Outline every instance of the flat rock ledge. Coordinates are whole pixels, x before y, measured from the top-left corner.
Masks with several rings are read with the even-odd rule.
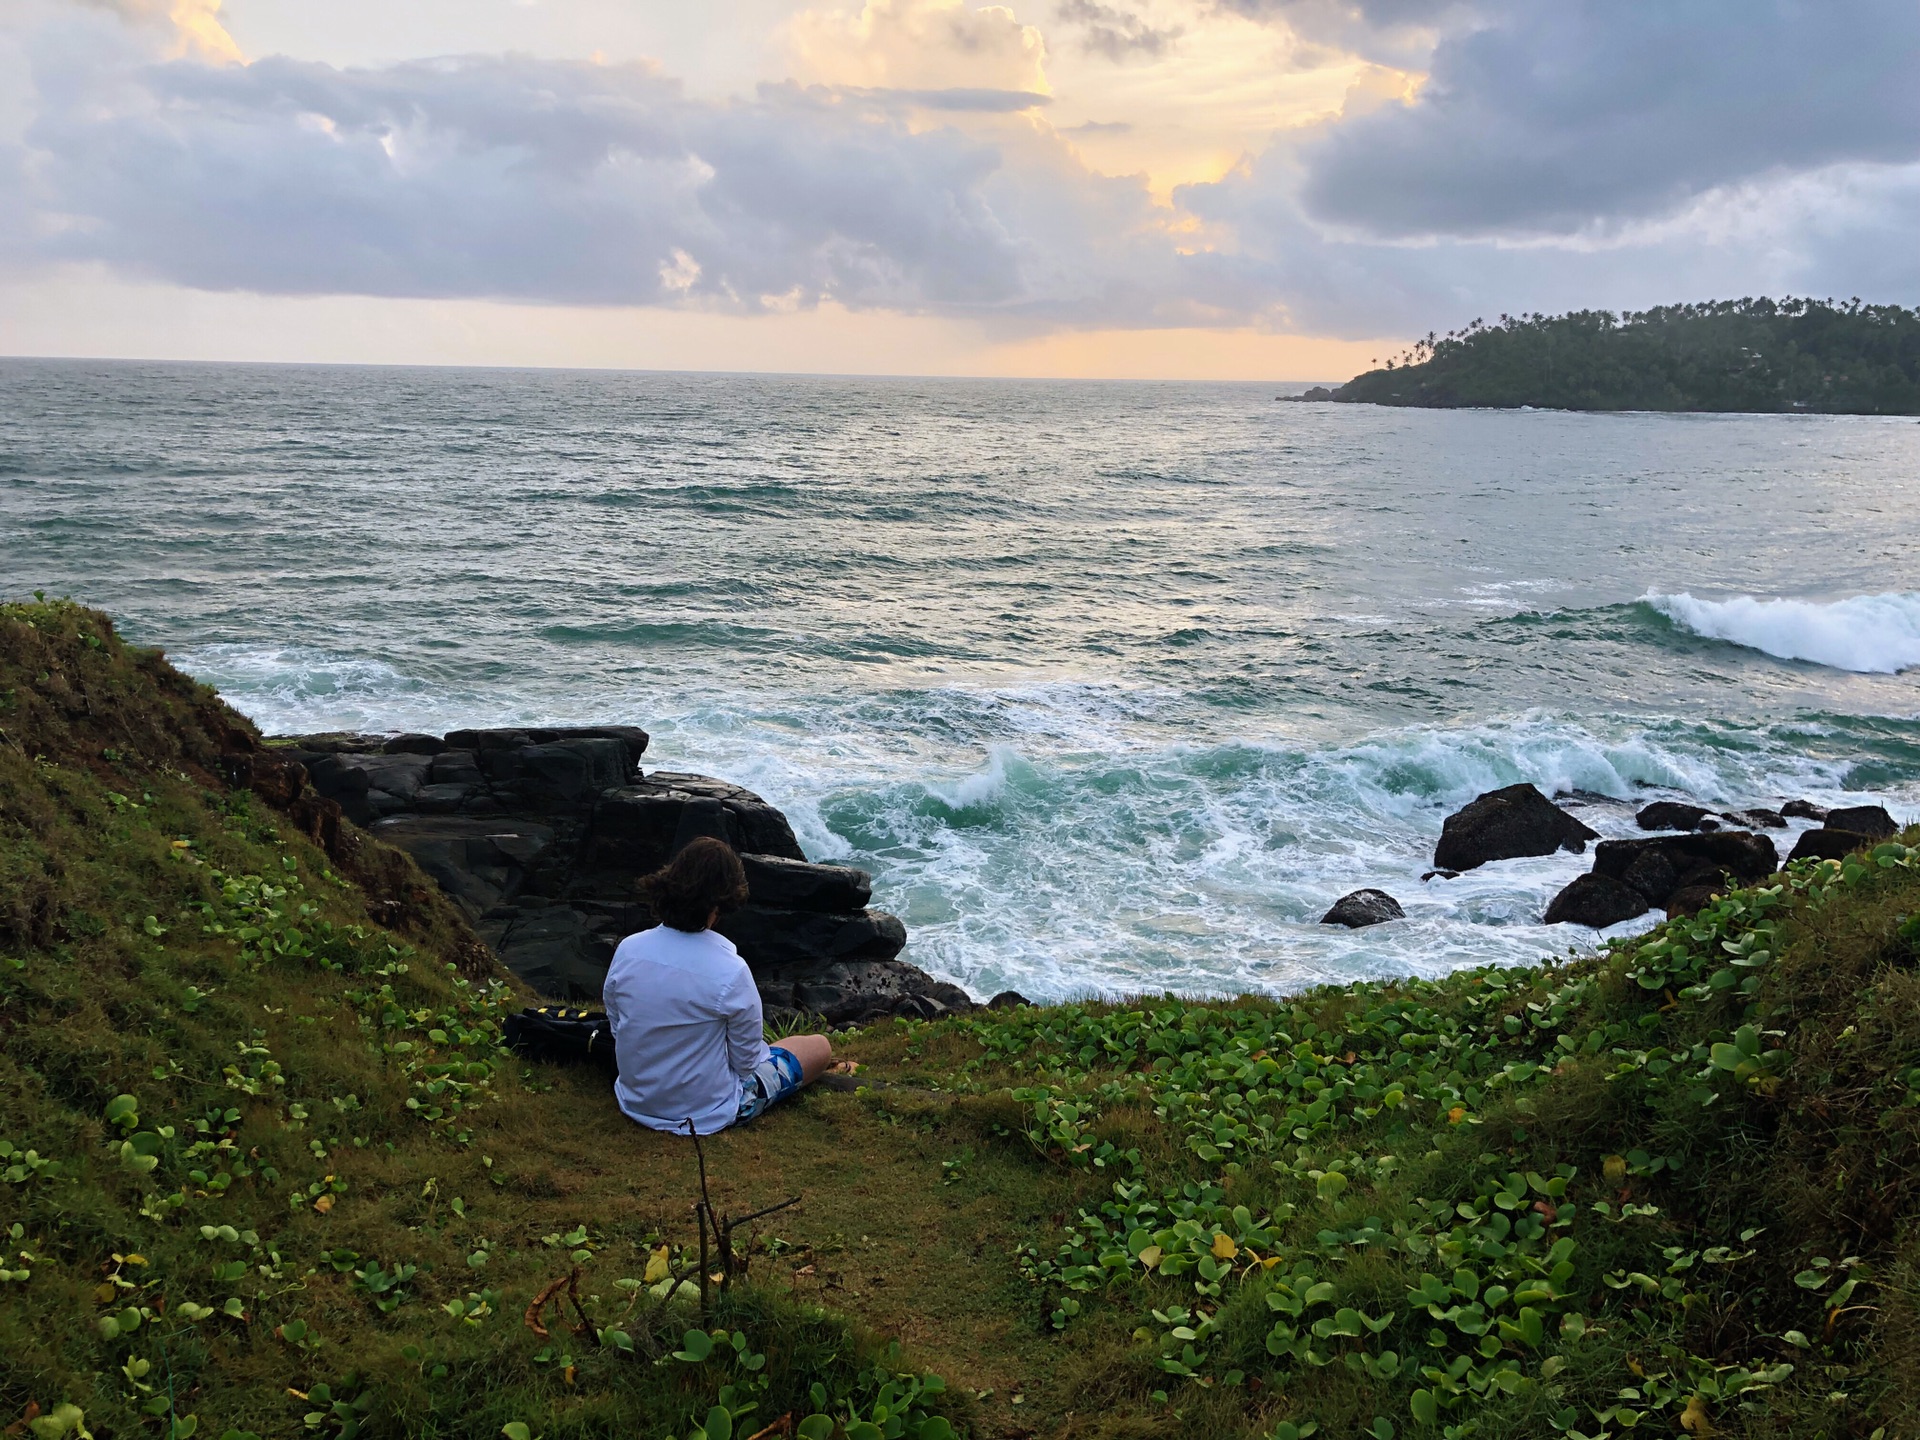
[[[871,878],[863,870],[808,862],[784,814],[747,789],[708,776],[641,769],[649,736],[633,726],[461,730],[442,736],[320,735],[274,743],[275,754],[303,766],[315,791],[378,839],[406,851],[465,913],[509,970],[542,994],[575,1003],[597,1003],[614,948],[624,936],[657,924],[636,885],[694,837],[720,837],[742,853],[751,900],[718,924],[752,968],[768,1013],[818,1015],[831,1024],[858,1024],[893,1015],[929,1018],[975,1008],[968,993],[899,959],[907,933],[898,917],[870,908]]]

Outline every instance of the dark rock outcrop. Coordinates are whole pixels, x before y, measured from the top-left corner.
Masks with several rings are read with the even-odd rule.
[[[1823,823],[1830,829],[1856,832],[1877,839],[1887,839],[1898,833],[1899,827],[1884,807],[1876,805],[1841,808],[1828,811]]]
[[[1788,820],[1782,812],[1763,808],[1752,808],[1740,811],[1723,813],[1720,818],[1738,827],[1752,829],[1787,829]]]
[[[1554,805],[1534,785],[1521,783],[1481,795],[1446,820],[1432,860],[1436,869],[1465,871],[1496,860],[1549,855],[1563,848],[1581,854],[1587,842],[1598,838],[1598,833]]]
[[[1698,884],[1688,886],[1676,891],[1668,897],[1664,907],[1667,917],[1671,919],[1695,914],[1728,888],[1723,884]]]
[[[1712,882],[1724,876],[1737,883],[1749,883],[1773,874],[1779,867],[1779,855],[1770,838],[1747,831],[1720,831],[1715,833],[1603,841],[1596,846],[1593,872],[1622,880],[1642,892],[1651,904],[1663,905],[1670,894],[1686,885]]]
[[[1774,873],[1780,865],[1778,853],[1771,838],[1745,831],[1720,831],[1599,842],[1591,871],[1566,887],[1549,906],[1544,923],[1614,924],[1652,908],[1665,908],[1672,913],[1688,913],[1728,886],[1756,882]],[[1603,921],[1584,917],[1611,916]],[[1637,900],[1638,909],[1627,908]]]
[[[1549,906],[1544,917],[1545,924],[1572,923],[1601,929],[1641,915],[1651,908],[1645,895],[1633,886],[1611,877],[1589,872],[1577,877],[1559,892]]]
[[[1695,831],[1710,814],[1707,808],[1675,801],[1656,801],[1637,812],[1636,823],[1640,829],[1651,831]]]
[[[1803,799],[1792,799],[1781,806],[1780,813],[1788,819],[1798,818],[1824,822],[1828,813],[1825,808]]]
[[[929,1017],[973,1008],[967,993],[897,959],[907,938],[897,917],[870,909],[871,877],[853,868],[809,863],[784,815],[751,791],[711,777],[639,769],[649,737],[634,726],[462,730],[444,736],[311,736],[275,747],[278,758],[304,766],[315,791],[376,837],[407,852],[461,909],[503,962],[536,990],[564,1001],[595,1001],[618,940],[655,923],[637,883],[698,835],[723,839],[740,852],[748,875],[749,904],[724,916],[716,929],[733,941],[752,968],[768,1010],[816,1014],[833,1023],[860,1022],[892,1013]]]
[[[1351,928],[1360,928],[1404,918],[1404,911],[1396,899],[1386,892],[1376,889],[1363,889],[1350,893],[1337,901],[1321,919],[1319,923],[1341,925]]]
[[[1828,826],[1807,831],[1799,837],[1789,857],[1790,862],[1810,858],[1840,860],[1852,853],[1875,844],[1877,837],[1856,831]]]

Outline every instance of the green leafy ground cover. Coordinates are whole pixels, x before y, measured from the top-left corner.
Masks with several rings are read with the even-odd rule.
[[[859,1093],[816,1093],[705,1144],[715,1206],[739,1215],[799,1194],[803,1203],[742,1230],[742,1270],[700,1291],[690,1147],[624,1123],[597,1074],[529,1069],[498,1049],[500,1018],[526,998],[471,960],[470,936],[427,896],[405,917],[354,878],[400,861],[339,863],[220,768],[244,721],[77,605],[0,606],[0,1424],[41,1436],[753,1436],[1246,1436],[1904,1436],[1916,1433],[1915,1180],[1920,1174],[1920,857],[1909,836],[1842,863],[1808,864],[1603,954],[1540,967],[1321,990],[1288,1000],[1137,1000],[878,1027],[843,1043],[864,1065]]]

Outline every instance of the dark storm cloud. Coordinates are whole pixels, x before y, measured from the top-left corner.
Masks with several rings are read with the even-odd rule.
[[[695,101],[650,69],[506,57],[347,70],[277,58],[223,68],[183,62],[144,67],[125,78],[109,108],[84,89],[50,95],[30,133],[45,208],[77,218],[46,242],[53,251],[205,288],[439,296],[498,296],[592,303],[701,298],[751,308],[767,296],[809,303],[830,296],[855,304],[993,304],[1019,295],[1015,243],[979,193],[999,162],[995,151],[946,129],[914,134],[879,110],[776,86],[754,102],[718,105]]]
[[[1084,49],[1116,61],[1124,61],[1136,57],[1156,57],[1166,52],[1183,33],[1178,27],[1154,27],[1139,15],[1120,7],[1093,0],[1058,0],[1053,13],[1061,22],[1078,30],[1079,42]]]
[[[1670,213],[1715,188],[1845,162],[1903,162],[1920,158],[1920,5],[1911,0],[1555,0],[1502,0],[1445,11],[1448,25],[1432,54],[1430,76],[1414,104],[1389,106],[1331,127],[1302,151],[1307,173],[1301,197],[1313,216],[1380,236],[1562,234]],[[1434,7],[1405,2],[1364,6],[1368,20],[1396,24]]]

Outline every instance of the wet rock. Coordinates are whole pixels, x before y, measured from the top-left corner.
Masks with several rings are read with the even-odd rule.
[[[1718,832],[1603,841],[1596,846],[1593,873],[1618,880],[1639,892],[1653,906],[1664,906],[1669,896],[1679,889],[1726,877],[1737,884],[1751,883],[1773,874],[1779,867],[1779,855],[1770,838],[1747,831],[1722,831]]]
[[[1337,901],[1321,919],[1319,923],[1345,926],[1349,928],[1360,928],[1404,918],[1404,911],[1396,899],[1386,892],[1376,889],[1362,889],[1350,893]]]
[[[759,981],[763,1003],[819,1015],[826,1023],[836,1025],[901,1014],[927,1019],[973,1009],[973,1002],[960,987],[936,980],[916,967],[901,961],[846,960],[819,966],[798,977]]]
[[[1828,828],[1855,832],[1879,839],[1889,838],[1898,833],[1899,827],[1884,807],[1875,805],[1842,808],[1829,811],[1824,822]]]
[[[747,874],[751,903],[765,908],[803,910],[830,913],[864,911],[871,898],[871,877],[863,871],[849,867],[815,864],[779,856],[748,853],[742,856]]]
[[[310,777],[317,805],[329,806],[409,854],[463,911],[500,960],[540,993],[571,1002],[595,1002],[618,940],[655,923],[637,884],[697,835],[721,837],[741,853],[749,882],[749,904],[724,917],[718,929],[735,943],[757,977],[766,1005],[825,1015],[834,1023],[857,1023],[892,1014],[926,1017],[972,1008],[966,993],[898,960],[907,932],[897,917],[870,909],[871,879],[862,870],[809,863],[784,815],[753,792],[708,776],[639,770],[648,735],[634,726],[468,729],[443,737],[310,736],[275,748],[275,762]]]
[[[1737,827],[1753,829],[1787,829],[1787,819],[1782,812],[1761,808],[1754,808],[1742,811],[1722,813],[1721,819]]]
[[[1635,856],[1617,878],[1634,889],[1650,903],[1660,904],[1681,885],[1682,875],[1693,867],[1690,861],[1662,847],[1648,847]]]
[[[844,960],[891,960],[905,947],[905,927],[894,915],[868,909],[847,915],[793,910],[770,910],[750,905],[723,915],[714,929],[735,943],[758,977],[800,976],[823,964]]]
[[[1701,884],[1687,886],[1676,891],[1669,896],[1664,907],[1666,915],[1670,919],[1693,915],[1703,908],[1726,889],[1726,885]]]
[[[436,755],[446,748],[445,742],[438,737],[415,733],[404,733],[386,740],[381,748],[383,754],[413,754]]]
[[[1823,822],[1827,817],[1827,809],[1802,799],[1792,799],[1781,805],[1780,814],[1789,819],[1799,818]]]
[[[992,1010],[1007,1010],[1029,1005],[1033,1003],[1018,991],[1006,990],[996,994],[986,1002],[985,1008]]]
[[[1811,858],[1841,860],[1853,853],[1875,844],[1878,838],[1864,833],[1827,826],[1810,830],[1801,835],[1789,857],[1793,861]]]
[[[1645,806],[1635,816],[1639,829],[1651,831],[1695,831],[1710,814],[1706,807],[1671,801],[1658,801]]]
[[[1587,842],[1598,838],[1598,833],[1557,807],[1531,784],[1518,784],[1481,795],[1446,820],[1432,861],[1436,869],[1466,871],[1496,860],[1549,855],[1563,848],[1581,854]]]
[[[1452,879],[1459,878],[1460,871],[1443,869],[1436,869],[1423,872],[1421,878],[1423,883],[1429,882],[1437,878],[1442,879]]]
[[[1559,892],[1549,906],[1544,917],[1545,924],[1571,923],[1601,929],[1644,914],[1651,906],[1642,892],[1618,879],[1589,872],[1577,877]]]

